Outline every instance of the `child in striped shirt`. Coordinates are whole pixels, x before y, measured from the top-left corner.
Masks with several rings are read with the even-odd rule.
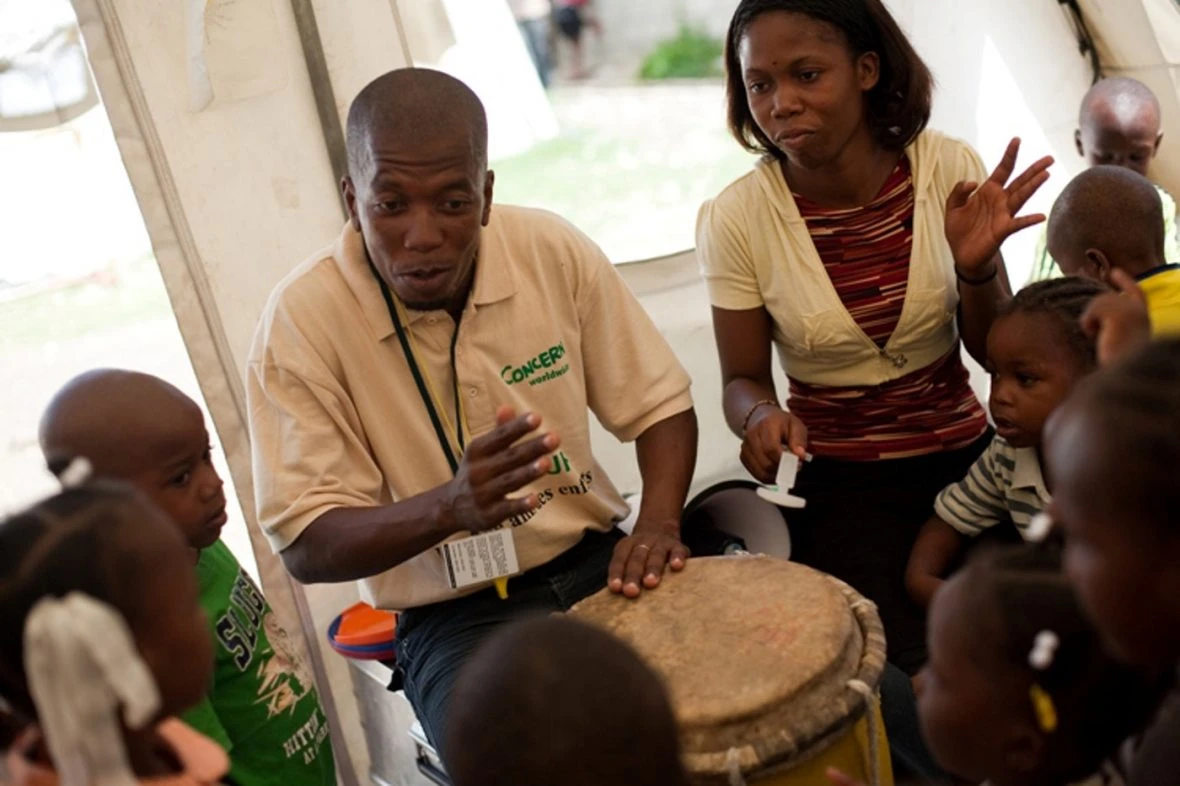
[[[906,586],[917,603],[927,608],[936,589],[961,555],[970,539],[1009,520],[1024,537],[1032,518],[1048,506],[1051,498],[1043,477],[1040,448],[1044,423],[1080,380],[1096,367],[1095,344],[1081,329],[1081,316],[1093,298],[1106,290],[1103,284],[1083,279],[1067,278],[1035,283],[1019,292],[995,321],[988,336],[988,357],[992,380],[990,407],[997,435],[963,480],[946,488],[935,500],[933,517],[925,524],[912,550],[906,573]]]

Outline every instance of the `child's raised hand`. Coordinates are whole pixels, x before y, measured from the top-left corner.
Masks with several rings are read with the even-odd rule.
[[[1107,365],[1149,341],[1151,332],[1150,318],[1145,296],[1135,279],[1124,270],[1115,267],[1110,274],[1110,280],[1118,291],[1095,297],[1081,318],[1083,330],[1096,341],[1097,356],[1100,365]]]
[[[956,268],[961,276],[970,279],[988,277],[987,268],[999,251],[1001,243],[1012,234],[1044,221],[1046,216],[1039,214],[1017,217],[1018,213],[1029,199],[1049,177],[1048,169],[1054,161],[1051,157],[1042,157],[1009,183],[1014,170],[1021,141],[1017,138],[1011,141],[1000,163],[985,183],[962,182],[955,186],[946,200],[945,233],[953,254]]]

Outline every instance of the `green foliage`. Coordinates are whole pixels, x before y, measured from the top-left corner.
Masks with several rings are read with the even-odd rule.
[[[661,42],[645,59],[640,70],[640,78],[646,80],[685,79],[695,79],[719,77],[723,74],[722,62],[723,46],[721,41],[689,26],[682,26],[677,37]]]

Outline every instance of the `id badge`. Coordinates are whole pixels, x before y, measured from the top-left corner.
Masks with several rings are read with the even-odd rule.
[[[492,582],[520,573],[512,530],[507,528],[487,532],[459,540],[442,544],[442,553],[447,572],[447,579],[451,589],[456,590],[476,584]]]

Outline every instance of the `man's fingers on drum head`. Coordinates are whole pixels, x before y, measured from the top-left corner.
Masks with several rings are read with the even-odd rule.
[[[683,569],[688,559],[691,555],[690,549],[681,542],[678,541],[670,550],[668,560],[668,565],[675,571],[679,571]]]
[[[641,594],[642,588],[641,582],[646,572],[648,561],[654,548],[648,544],[633,541],[631,552],[627,559],[623,577],[623,594],[630,598],[636,598]]]
[[[645,556],[645,564],[642,577],[642,587],[649,589],[655,589],[659,584],[665,567],[669,561],[670,551],[661,538],[655,542]]]
[[[623,577],[627,561],[631,553],[632,539],[628,537],[619,541],[614,550],[611,562],[608,568],[608,585],[612,592],[621,593],[623,589]]]

